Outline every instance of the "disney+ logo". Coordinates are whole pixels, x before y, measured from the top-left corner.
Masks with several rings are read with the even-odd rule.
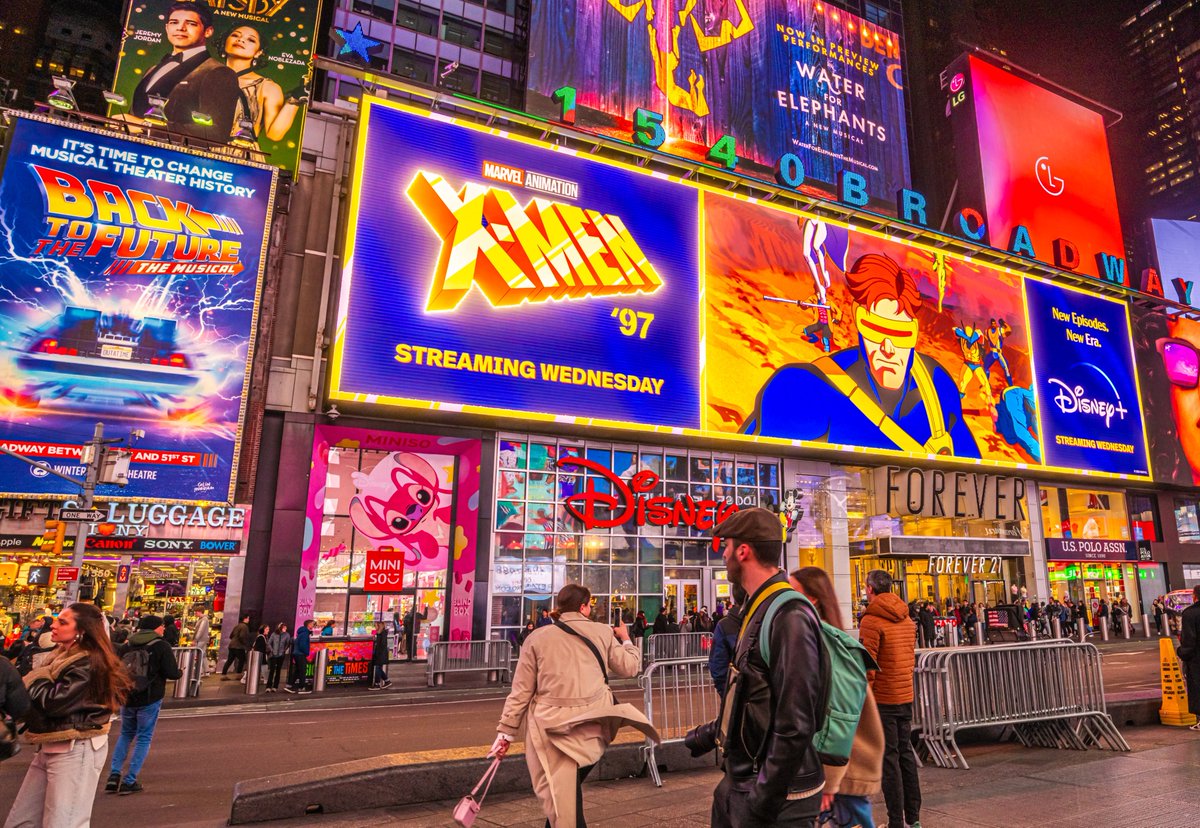
[[[1079,414],[1103,417],[1106,428],[1111,427],[1111,420],[1115,414],[1122,421],[1128,413],[1114,387],[1115,402],[1089,395],[1082,384],[1071,385],[1055,377],[1049,377],[1048,382],[1057,388],[1052,400],[1063,414]]]

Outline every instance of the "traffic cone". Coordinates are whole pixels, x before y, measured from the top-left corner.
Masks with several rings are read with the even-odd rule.
[[[1173,639],[1166,637],[1160,639],[1160,662],[1162,693],[1162,705],[1159,712],[1160,721],[1163,725],[1189,727],[1197,723],[1197,717],[1188,711],[1188,702],[1185,681],[1176,652]]]

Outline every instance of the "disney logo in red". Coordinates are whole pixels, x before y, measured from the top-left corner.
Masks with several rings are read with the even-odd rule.
[[[579,457],[563,457],[556,462],[559,468],[576,466],[608,481],[613,489],[611,494],[595,491],[595,478],[588,478],[586,490],[567,496],[563,501],[564,508],[583,525],[584,530],[622,526],[631,522],[639,526],[672,526],[687,525],[701,531],[708,531],[739,509],[736,504],[712,499],[696,499],[686,494],[678,499],[664,496],[645,496],[657,488],[661,478],[651,470],[639,471],[627,482],[599,463]],[[597,512],[608,509],[611,517],[603,517]]]

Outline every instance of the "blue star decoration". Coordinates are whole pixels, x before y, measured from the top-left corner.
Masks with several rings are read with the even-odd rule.
[[[370,63],[370,52],[382,46],[384,42],[368,37],[364,32],[360,21],[353,30],[347,30],[335,27],[334,31],[343,42],[338,52],[338,56],[354,54],[365,63]]]

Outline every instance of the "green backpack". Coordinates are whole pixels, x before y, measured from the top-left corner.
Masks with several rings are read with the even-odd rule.
[[[867,671],[876,667],[873,660],[862,644],[846,632],[821,621],[822,664],[825,681],[826,698],[823,725],[812,741],[824,765],[840,766],[848,763],[854,737],[867,695]],[[807,604],[817,618],[816,608],[805,596],[794,590],[785,590],[767,607],[759,632],[759,646],[761,657],[770,666],[769,639],[769,626],[776,612],[785,603],[798,600]]]

